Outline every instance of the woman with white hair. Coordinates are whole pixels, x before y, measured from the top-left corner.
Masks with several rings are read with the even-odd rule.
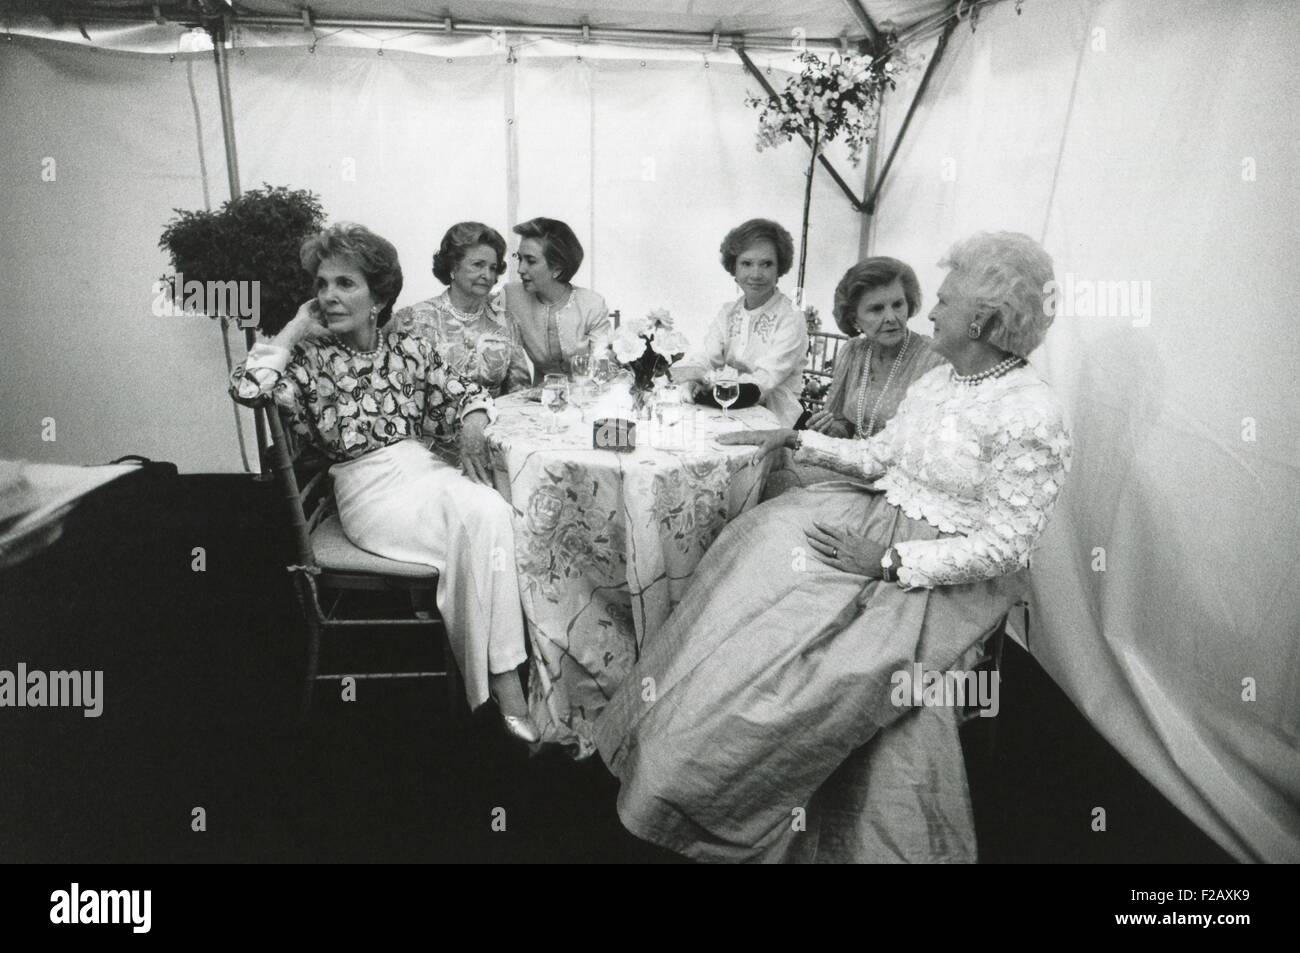
[[[926,372],[909,390],[884,430],[864,441],[782,429],[724,435],[722,442],[795,448],[795,460],[832,466],[871,485],[829,484],[791,492],[732,521],[706,555],[671,619],[643,648],[640,660],[595,725],[597,748],[622,785],[618,805],[623,823],[636,835],[699,860],[974,861],[974,833],[954,709],[925,706],[919,682],[957,669],[1019,598],[1031,547],[1045,526],[1067,470],[1071,443],[1052,391],[1024,362],[1052,322],[1043,291],[1054,275],[1048,254],[1024,234],[977,234],[955,245],[941,263],[950,269],[932,313],[935,349],[952,363]],[[921,675],[914,691],[899,691],[901,677]]]

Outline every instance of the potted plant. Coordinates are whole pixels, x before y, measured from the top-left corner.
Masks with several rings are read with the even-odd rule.
[[[292,318],[303,301],[312,296],[314,279],[303,270],[298,253],[303,239],[325,227],[324,211],[314,192],[265,185],[225,202],[219,210],[186,211],[174,208],[177,217],[165,226],[159,245],[169,253],[176,275],[163,278],[165,296],[178,311],[237,320],[251,342],[253,327],[273,336]]]

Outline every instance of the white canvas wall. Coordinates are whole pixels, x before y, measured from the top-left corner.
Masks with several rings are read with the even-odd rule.
[[[755,114],[742,100],[758,88],[732,54],[615,49],[536,41],[519,48],[514,65],[487,37],[447,44],[447,56],[357,47],[355,35],[336,45],[266,47],[252,37],[231,56],[231,84],[243,188],[269,183],[315,190],[332,219],[360,220],[397,244],[407,279],[401,305],[441,291],[429,270],[430,256],[446,227],[465,218],[481,219],[506,234],[515,222],[542,214],[569,220],[589,251],[576,283],[593,286],[628,317],[667,306],[693,338],[735,289],[718,262],[718,246],[727,229],[752,215],[774,216],[797,236],[807,149],[798,142],[760,155],[754,147]],[[211,55],[124,55],[18,38],[0,48],[2,145],[0,200],[16,224],[0,240],[7,272],[0,299],[4,322],[0,393],[8,411],[0,421],[0,455],[69,463],[98,462],[132,451],[177,462],[186,472],[241,469],[218,326],[198,318],[152,318],[150,288],[168,265],[155,243],[172,209],[220,205],[228,194]],[[816,179],[808,288],[811,301],[827,310],[836,278],[857,256],[860,219],[827,176]],[[56,182],[40,182],[43,156],[58,160]],[[40,420],[56,417],[57,441],[42,441]],[[236,359],[244,346],[232,330]]]
[[[1293,252],[1300,195],[1294,52],[1300,33],[1300,8],[1293,4],[1039,0],[1017,14],[1010,3],[983,12],[976,30],[957,28],[885,188],[872,249],[916,264],[930,306],[942,272],[935,263],[950,242],[978,230],[1019,229],[1041,240],[1055,259],[1058,278],[1151,283],[1150,314],[1061,316],[1034,361],[1064,397],[1076,441],[1075,469],[1033,566],[1035,596],[1030,648],[1108,739],[1219,842],[1241,858],[1300,860],[1300,337],[1293,308],[1300,288]],[[889,112],[895,129],[912,90],[901,88]],[[1114,827],[1122,825],[1124,804],[1105,804]],[[1243,679],[1254,679],[1256,700],[1243,700]]]
[[[0,456],[66,463],[98,463],[133,451],[183,462],[187,469],[230,469],[240,466],[232,413],[218,396],[225,370],[218,330],[208,320],[156,319],[150,312],[152,285],[168,264],[156,245],[172,207],[204,206],[203,162],[208,170],[214,201],[224,197],[219,124],[212,70],[205,64],[79,49],[14,39],[0,55],[0,205],[5,222],[0,231]],[[42,441],[43,420],[53,418],[55,442]]]

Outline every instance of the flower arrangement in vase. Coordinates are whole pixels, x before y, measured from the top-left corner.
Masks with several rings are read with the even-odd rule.
[[[614,332],[608,343],[615,362],[633,376],[632,391],[639,405],[653,390],[656,379],[666,375],[671,364],[683,356],[689,344],[684,335],[673,330],[673,319],[666,309],[655,309],[642,319],[635,319],[625,323]]]

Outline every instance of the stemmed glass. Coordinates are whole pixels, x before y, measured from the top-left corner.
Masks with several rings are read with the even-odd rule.
[[[565,374],[545,374],[541,394],[541,402],[551,413],[550,425],[547,432],[553,434],[558,432],[558,422],[560,413],[564,411],[568,404],[569,394],[569,383]]]
[[[723,411],[724,419],[730,419],[729,407],[738,400],[740,392],[740,386],[737,380],[729,376],[721,376],[715,379],[712,390],[714,398]]]
[[[585,351],[580,351],[570,358],[570,366],[571,376],[574,386],[574,401],[581,406],[584,400],[591,396],[590,355]]]
[[[602,387],[610,381],[613,375],[613,366],[608,353],[602,352],[591,357],[590,368],[592,379],[598,386]]]

